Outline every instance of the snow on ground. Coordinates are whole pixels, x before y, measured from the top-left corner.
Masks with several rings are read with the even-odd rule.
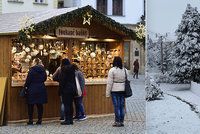
[[[172,95],[177,96],[186,101],[194,105],[195,107],[196,105],[196,109],[200,112],[200,95],[195,94],[195,93],[190,90],[190,84],[162,84],[160,85],[162,90],[163,91]]]
[[[146,124],[147,128],[147,134],[199,134],[200,132],[200,119],[197,114],[193,111],[192,112],[189,105],[174,97],[164,94],[165,95],[164,99],[147,102],[147,120]],[[183,84],[185,85],[177,84],[161,84],[161,88],[163,92],[178,96],[182,99],[183,99],[194,104],[198,104],[200,101],[200,97],[192,93],[189,89],[189,85]]]

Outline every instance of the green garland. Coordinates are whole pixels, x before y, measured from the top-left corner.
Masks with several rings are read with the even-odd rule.
[[[98,11],[94,9],[90,6],[87,6],[80,8],[64,14],[54,17],[51,18],[41,22],[34,24],[34,31],[31,32],[30,35],[44,35],[51,31],[53,31],[59,27],[60,26],[69,25],[73,23],[71,22],[75,22],[76,18],[79,18],[81,14],[82,16],[88,12],[93,15],[92,19],[103,25],[111,30],[115,31],[120,32],[125,35],[137,41],[143,42],[145,40],[143,39],[139,39],[136,35],[136,33],[132,30],[127,28],[121,24],[117,22],[106,16]],[[27,44],[30,40],[24,32],[25,31],[21,30],[19,32],[19,40]]]

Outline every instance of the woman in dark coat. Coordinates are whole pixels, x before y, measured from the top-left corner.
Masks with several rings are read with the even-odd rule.
[[[61,64],[54,73],[52,77],[54,81],[60,82],[59,81],[59,77],[61,72],[61,68],[66,65],[69,65],[70,63],[69,59],[65,58],[63,60],[62,58]],[[65,115],[64,110],[64,104],[63,104],[61,95],[59,92],[60,100],[61,98],[61,103],[60,116],[61,116],[60,120],[64,120],[65,116],[64,113]]]
[[[47,103],[47,95],[46,88],[44,82],[46,81],[47,77],[46,71],[45,70],[40,59],[38,58],[37,58],[33,60],[33,65],[30,69],[25,83],[25,87],[28,91],[27,100],[28,108],[28,112],[29,120],[27,123],[28,125],[32,125],[33,123],[33,113],[34,105],[38,106],[37,107],[38,115],[38,121],[35,123],[38,124],[38,125],[42,123],[43,108],[43,104]]]
[[[70,63],[69,61],[69,64],[62,67],[59,79],[59,94],[61,94],[62,100],[64,104],[65,117],[65,121],[60,123],[62,124],[60,125],[72,125],[73,123],[73,98],[77,95],[76,92],[75,74],[75,70],[74,69]]]

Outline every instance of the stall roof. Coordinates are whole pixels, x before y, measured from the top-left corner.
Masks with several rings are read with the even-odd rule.
[[[41,11],[27,12],[23,12],[9,13],[1,14],[0,17],[0,23],[1,21],[0,30],[0,34],[13,34],[13,33],[17,34],[20,29],[20,22],[23,18],[23,17],[27,16],[32,19],[33,19],[35,24],[39,23],[40,22],[44,21],[56,16],[61,15],[74,10],[78,8],[79,7],[72,7],[74,8],[70,8],[54,9]]]
[[[8,13],[0,15],[0,23],[1,21],[0,30],[0,35],[5,35],[18,34],[18,33],[20,29],[20,21],[22,21],[22,18],[26,16],[27,16],[33,20],[36,25],[36,29],[42,29],[43,31],[47,29],[52,28],[51,25],[52,23],[53,25],[56,21],[57,24],[54,28],[58,27],[63,19],[68,20],[73,19],[80,15],[89,11],[92,13],[94,19],[99,22],[102,23],[108,28],[115,31],[122,33],[127,36],[133,39],[136,39],[136,35],[135,32],[127,28],[121,24],[106,16],[101,13],[90,6],[86,6],[80,8],[76,7],[70,8],[54,9],[41,11],[27,12]]]

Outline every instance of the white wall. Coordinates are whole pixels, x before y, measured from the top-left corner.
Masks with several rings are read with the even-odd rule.
[[[123,24],[135,24],[139,22],[140,21],[140,17],[144,14],[144,1],[142,0],[124,0],[124,8],[125,6],[124,11],[124,16],[108,16],[110,17],[118,22],[122,23]],[[108,10],[112,10],[111,8]]]
[[[8,2],[7,0],[3,0],[2,3],[2,13],[20,12],[29,11],[36,11],[40,10],[53,9],[54,7],[54,0],[47,0],[47,4],[49,5],[45,5],[33,4],[34,0],[23,0],[24,3],[22,3]]]
[[[73,7],[73,0],[65,0],[64,3],[64,7]]]
[[[96,9],[96,0],[81,0],[81,6],[84,6],[89,5]]]
[[[121,23],[124,24],[135,24],[140,21],[140,17],[143,15],[144,11],[144,1],[142,0],[124,0],[124,16],[116,16],[108,15],[108,16],[116,21]],[[82,0],[81,2],[81,6],[90,5],[94,8],[96,9],[96,0]],[[108,7],[108,14],[111,14],[112,12],[112,7]],[[112,3],[111,1],[113,0],[108,0],[108,3]],[[113,5],[109,4],[107,4],[111,6]]]

